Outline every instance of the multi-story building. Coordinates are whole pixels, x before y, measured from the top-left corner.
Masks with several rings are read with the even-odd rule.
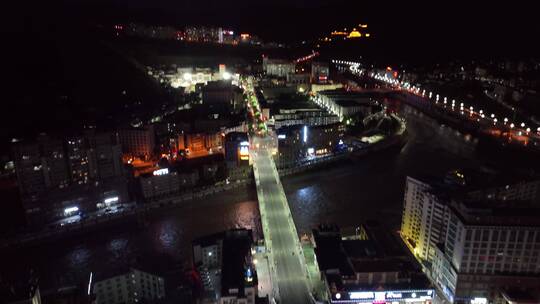
[[[179,177],[177,172],[171,171],[167,168],[163,168],[154,171],[151,173],[144,174],[140,176],[140,184],[143,196],[146,200],[150,200],[174,194],[179,193],[180,189],[180,184]]]
[[[236,166],[243,163],[247,162],[249,158],[249,146],[248,137],[247,133],[243,132],[229,132],[225,137],[225,144],[224,142],[225,150],[225,160],[229,166]]]
[[[431,186],[427,183],[411,177],[407,177],[405,189],[405,200],[401,228],[401,234],[407,244],[411,248],[413,248],[414,253],[421,261],[428,262],[433,260],[435,253],[435,245],[443,241],[444,225],[445,227],[446,209],[445,202],[440,200]]]
[[[91,177],[99,179],[104,179],[117,177],[123,175],[122,151],[122,147],[119,140],[118,133],[114,132],[112,133],[101,133],[88,135],[89,142],[91,155],[90,159]]]
[[[315,157],[329,154],[334,152],[336,147],[339,145],[344,133],[344,126],[340,123],[334,123],[334,124],[314,126],[312,127],[305,125],[298,125],[283,127],[277,130],[278,145],[277,162],[277,167],[284,167],[293,166]]]
[[[155,144],[155,137],[154,130],[152,125],[144,128],[139,128],[123,129],[118,132],[120,142],[122,147],[123,153],[144,159],[148,159],[150,157],[154,154]]]
[[[338,116],[342,119],[343,117],[352,115],[360,112],[366,115],[371,114],[371,108],[375,103],[368,95],[361,93],[348,92],[340,89],[336,90],[332,90],[320,91],[313,100],[320,106],[325,109]]]
[[[287,77],[287,84],[292,84],[296,85],[297,91],[304,92],[308,92],[310,87],[309,85],[311,79],[311,75],[307,73],[297,73],[293,74],[288,74]]]
[[[519,200],[532,201],[540,199],[540,180],[532,180],[530,181],[525,181],[494,187],[484,188],[472,191],[468,193],[468,198],[472,199],[480,200],[511,201]]]
[[[375,302],[408,303],[431,303],[435,296],[435,292],[428,280],[414,260],[402,247],[398,238],[382,227],[374,224],[370,225],[362,225],[352,229],[348,235],[335,226],[321,226],[313,231],[315,247],[315,254],[322,281],[326,288],[326,295],[329,303],[371,303]]]
[[[183,150],[187,158],[191,158],[204,157],[209,155],[223,153],[223,137],[221,132],[213,133],[210,132],[206,133],[186,133],[179,135],[178,139],[179,146],[179,150]]]
[[[308,156],[317,156],[326,155],[332,153],[339,144],[342,139],[344,135],[345,131],[344,125],[340,123],[335,123],[333,124],[323,125],[312,127],[307,128],[308,133],[306,142]]]
[[[500,187],[486,187],[487,191],[479,190],[470,191],[472,187],[463,183],[456,183],[447,178],[444,182],[428,182],[408,177],[406,183],[404,208],[401,231],[401,235],[407,245],[422,264],[425,270],[449,300],[461,303],[468,303],[477,299],[496,302],[503,292],[516,288],[532,288],[539,285],[540,261],[538,257],[540,248],[540,209],[534,188],[535,182],[522,182]],[[451,173],[463,179],[463,173],[456,171]],[[506,199],[511,196],[524,199],[510,201]]]
[[[227,168],[229,180],[238,180],[247,178],[251,173],[251,169],[249,165],[249,145],[247,133],[241,132],[230,132],[225,137],[225,160]]]
[[[284,126],[296,125],[303,124],[310,126],[316,126],[332,124],[339,122],[339,118],[337,115],[333,115],[319,108],[308,107],[304,107],[284,108],[280,107],[278,110],[278,113],[273,114],[271,118],[271,122],[273,122],[276,130]]]
[[[290,74],[295,74],[295,64],[294,62],[282,59],[271,59],[267,57],[263,57],[263,70],[266,75],[286,78]]]
[[[141,24],[132,23],[125,25],[115,25],[114,29],[118,33],[124,33],[125,35],[157,39],[175,39],[182,40],[183,36],[181,32],[177,31],[175,28],[163,26],[150,26]]]
[[[203,104],[212,110],[225,111],[229,112],[238,110],[240,108],[242,100],[242,94],[240,90],[236,87],[232,85],[231,81],[222,80],[220,81],[212,81],[207,83],[202,89],[202,98]]]
[[[125,193],[125,185],[122,186],[123,165],[121,161],[121,153],[119,144],[113,140],[116,135],[109,133],[67,137],[64,141],[43,135],[33,141],[17,142],[12,145],[12,155],[17,175],[18,184],[24,209],[30,222],[36,220],[40,222],[77,214],[81,211],[87,211],[94,210],[104,197],[111,193]],[[127,199],[126,195],[114,195],[118,198]],[[100,138],[108,138],[107,141],[97,140]]]
[[[311,91],[314,95],[315,94],[322,91],[336,90],[341,89],[345,86],[344,85],[340,83],[333,83],[321,84],[317,84],[313,83],[315,84],[311,84]]]
[[[40,148],[38,142],[16,142],[12,147],[12,155],[17,175],[19,189],[22,197],[32,201],[37,200],[39,196],[46,191],[47,187],[45,180],[45,175],[47,172],[43,167],[43,162],[41,156]]]
[[[252,248],[253,242],[251,230],[243,229],[235,229],[200,238],[193,241],[193,257],[195,266],[200,273],[203,281],[206,301],[211,303],[228,304],[236,303],[241,304],[252,304],[256,303],[258,287],[257,275],[252,260]]]
[[[149,302],[165,298],[165,288],[164,279],[159,276],[133,268],[128,269],[117,269],[105,274],[96,276],[92,287],[92,291],[96,296],[96,304],[135,304],[141,302]]]
[[[311,82],[314,83],[320,83],[324,84],[328,82],[329,80],[329,67],[328,63],[318,62],[313,62],[311,68]]]
[[[73,182],[79,184],[87,184],[92,176],[90,161],[91,163],[92,157],[91,150],[89,149],[84,137],[72,137],[67,139],[66,147],[67,153],[67,158],[70,176]]]
[[[193,42],[216,43],[223,43],[223,32],[222,28],[218,28],[198,26],[187,26],[185,29],[184,36],[186,41]]]
[[[39,136],[38,141],[41,149],[42,167],[47,188],[65,188],[70,182],[70,177],[66,160],[66,154],[62,140],[45,136]]]
[[[283,127],[276,131],[278,139],[277,167],[283,167],[294,166],[301,160],[305,159],[307,155],[307,149],[305,142],[307,141],[308,127],[300,125]]]

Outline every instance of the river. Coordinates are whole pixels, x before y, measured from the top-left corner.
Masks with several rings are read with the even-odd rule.
[[[399,151],[390,151],[364,157],[354,161],[347,161],[326,169],[284,178],[282,182],[299,232],[306,232],[319,223],[334,223],[344,226],[358,225],[364,219],[376,219],[394,229],[399,227],[402,207],[404,183],[406,175],[425,174],[438,175],[459,167],[474,167],[482,164],[476,150],[476,140],[440,124],[407,105],[397,103],[396,107],[400,115],[406,118],[409,136],[407,144]],[[140,227],[133,223],[128,223],[93,234],[19,250],[19,252],[3,253],[0,257],[0,274],[13,274],[33,267],[40,275],[43,282],[54,283],[75,281],[84,283],[91,271],[96,272],[118,265],[127,265],[136,259],[150,261],[158,267],[168,269],[189,265],[191,254],[191,240],[197,237],[235,227],[253,228],[256,237],[260,237],[260,221],[255,190],[250,186],[187,204],[186,206],[160,210],[152,214],[146,227]]]

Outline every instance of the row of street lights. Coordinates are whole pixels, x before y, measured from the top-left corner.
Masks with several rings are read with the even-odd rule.
[[[416,95],[426,98],[426,97],[430,100],[435,99],[435,104],[439,103],[441,99],[441,96],[432,92],[426,92],[425,88],[423,90],[418,86],[411,85],[409,82],[402,81],[395,79],[390,78],[386,75],[372,73],[369,75],[375,79],[388,83],[393,86],[396,86],[400,88],[403,88]],[[474,107],[470,106],[468,109],[470,116],[475,115],[479,115],[482,119],[486,119],[486,115],[483,110],[479,110],[478,112],[474,112]],[[503,126],[509,126],[510,130],[516,128],[515,123],[511,122],[509,124],[509,119],[505,117],[503,120]],[[525,131],[528,136],[532,130],[529,126],[528,128],[525,123],[521,121],[520,128]],[[487,119],[490,119],[493,125],[497,125],[499,121],[495,114],[491,114]],[[460,103],[460,109],[462,113],[464,112],[466,107],[464,103]],[[446,105],[448,104],[448,98],[443,96],[443,104]],[[452,109],[454,109],[456,102],[454,98],[451,102],[452,106]],[[540,136],[540,127],[536,128],[536,133]],[[521,129],[518,135],[522,135]]]

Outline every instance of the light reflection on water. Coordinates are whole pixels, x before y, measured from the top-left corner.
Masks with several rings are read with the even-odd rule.
[[[153,239],[158,242],[152,247],[159,248],[164,251],[169,251],[167,252],[176,251],[179,247],[178,242],[183,239],[182,234],[180,230],[179,223],[174,221],[174,219],[168,219],[158,223],[157,231],[155,233],[156,235]]]
[[[87,247],[82,246],[75,248],[69,255],[69,265],[77,266],[81,268],[84,268],[88,266],[88,262],[92,257],[91,251],[86,248]]]
[[[456,167],[475,164],[475,146],[470,144],[469,138],[437,123],[411,108],[405,106],[400,112],[406,117],[409,133],[409,141],[401,150],[389,153],[385,152],[310,173],[282,179],[283,183],[299,233],[307,232],[319,223],[336,223],[343,226],[354,225],[365,219],[377,219],[394,227],[400,223],[405,175],[426,173],[439,174]],[[165,255],[189,260],[191,253],[191,239],[232,228],[252,228],[256,237],[260,236],[260,221],[254,189],[241,189],[193,202],[181,208],[160,210],[149,216],[149,226],[137,228],[134,223],[118,229],[108,229],[78,240],[47,245],[33,251],[29,249],[17,255],[18,265],[1,265],[0,269],[8,269],[16,272],[22,267],[32,267],[54,276],[76,273],[77,279],[86,280],[89,272],[107,268],[109,265],[126,264],[136,258],[157,255]],[[0,258],[3,264],[15,257]]]
[[[461,133],[440,124],[412,108],[406,106],[399,111],[406,118],[409,136],[407,144],[398,151],[383,152],[312,173],[298,176],[284,178],[283,183],[299,233],[308,232],[318,223],[333,223],[343,226],[353,226],[366,219],[374,219],[388,225],[393,229],[400,226],[404,184],[406,175],[425,174],[437,175],[457,167],[477,166],[476,155],[476,140],[469,135]]]

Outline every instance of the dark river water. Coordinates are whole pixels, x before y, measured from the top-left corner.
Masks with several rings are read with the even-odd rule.
[[[401,216],[404,183],[406,175],[425,174],[438,175],[457,167],[473,167],[481,165],[476,150],[476,140],[440,124],[410,107],[397,104],[399,114],[406,118],[409,136],[408,143],[399,151],[389,151],[342,163],[325,169],[286,178],[282,180],[299,233],[306,232],[319,223],[334,223],[344,226],[358,225],[364,219],[375,219],[393,229],[398,229]],[[149,216],[149,224],[145,227],[130,223],[102,229],[98,232],[21,250],[15,253],[3,253],[0,257],[0,273],[9,274],[32,268],[40,274],[43,282],[57,283],[75,281],[82,282],[87,280],[90,271],[99,272],[112,267],[129,264],[136,260],[145,261],[166,269],[188,265],[191,255],[191,240],[197,237],[235,227],[253,228],[256,236],[260,236],[260,222],[255,189],[249,187],[191,203],[183,207],[160,210]]]

